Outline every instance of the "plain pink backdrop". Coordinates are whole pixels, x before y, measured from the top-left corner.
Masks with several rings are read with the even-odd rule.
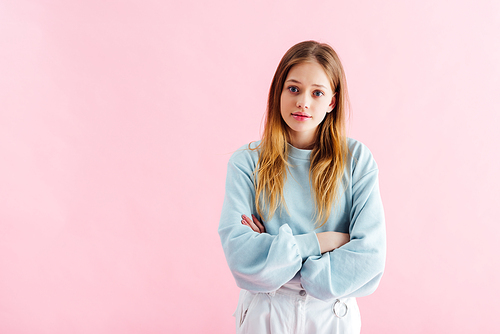
[[[379,164],[382,195],[387,217],[388,249],[386,273],[378,290],[373,295],[359,299],[365,333],[499,333],[498,310],[500,291],[499,195],[500,55],[500,5],[498,1],[317,1],[130,1],[0,0],[0,261],[0,334],[118,333],[231,333],[238,291],[226,264],[217,232],[223,197],[226,167],[231,152],[243,144],[259,138],[269,85],[281,56],[292,45],[307,38],[329,43],[339,52],[346,69],[353,109],[349,134],[370,147]]]

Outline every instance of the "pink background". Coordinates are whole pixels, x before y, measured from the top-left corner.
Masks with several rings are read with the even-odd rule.
[[[388,253],[386,273],[379,288],[373,295],[359,299],[363,320],[363,333],[499,333],[498,309],[500,273],[499,158],[500,52],[500,3],[496,1],[289,1],[134,1],[0,0],[0,294],[0,333],[231,333],[238,290],[226,265],[217,231],[224,190],[226,165],[232,150],[259,137],[270,81],[282,54],[293,44],[310,38],[329,43],[339,52],[347,73],[353,109],[349,134],[371,148],[380,166],[381,189],[387,217]]]

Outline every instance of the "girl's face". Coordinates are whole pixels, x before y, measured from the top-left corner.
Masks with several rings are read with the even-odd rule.
[[[310,148],[313,146],[316,136],[316,130],[327,114],[333,110],[335,106],[335,96],[332,90],[329,79],[321,66],[315,62],[305,62],[293,66],[290,70],[286,79],[281,96],[281,115],[283,119],[288,126],[292,146],[302,149]]]

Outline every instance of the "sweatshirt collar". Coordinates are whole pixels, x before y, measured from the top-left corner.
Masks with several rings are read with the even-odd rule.
[[[310,157],[312,150],[308,150],[295,148],[295,147],[288,143],[287,142],[288,148],[288,155],[294,158],[299,159],[306,160],[310,160]]]

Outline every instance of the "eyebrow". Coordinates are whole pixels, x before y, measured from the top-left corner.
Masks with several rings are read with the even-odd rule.
[[[295,83],[302,84],[301,82],[295,79],[289,79],[285,81],[287,82],[291,82]],[[323,85],[316,84],[312,84],[312,86],[321,87],[325,89],[327,89],[327,87]]]

